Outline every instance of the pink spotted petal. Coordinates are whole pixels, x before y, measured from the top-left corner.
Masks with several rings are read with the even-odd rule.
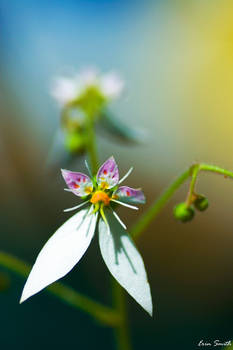
[[[118,184],[119,180],[119,176],[118,167],[113,157],[110,157],[99,169],[97,175],[97,182],[99,186],[100,187],[104,189],[109,189],[113,187]]]
[[[81,197],[89,194],[92,192],[93,186],[91,179],[86,175],[82,173],[69,171],[70,170],[61,169],[62,173],[62,175],[67,185],[72,191],[74,194]]]
[[[122,201],[128,203],[141,204],[145,203],[145,197],[143,193],[140,189],[134,189],[127,186],[121,186],[115,191],[113,195],[120,201]]]

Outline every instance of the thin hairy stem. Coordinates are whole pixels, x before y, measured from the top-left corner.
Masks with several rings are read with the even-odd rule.
[[[187,207],[188,207],[192,204],[195,193],[194,194],[195,186],[197,181],[197,177],[200,170],[200,166],[201,165],[197,164],[192,167],[192,175],[189,190],[186,202]]]
[[[230,178],[233,179],[233,172],[216,166],[203,163],[200,163],[193,165],[179,176],[164,192],[150,207],[147,212],[143,215],[133,227],[130,232],[134,238],[138,238],[149,226],[152,222],[157,216],[168,202],[179,187],[192,175],[188,197],[188,202],[189,204],[194,193],[194,190],[198,175],[200,171],[212,172],[218,174],[222,175],[226,178]]]
[[[136,238],[144,232],[164,207],[176,191],[187,179],[190,175],[190,169],[188,169],[179,176],[164,192],[150,207],[146,213],[142,216],[132,228],[129,233],[135,238]]]
[[[200,163],[199,168],[203,171],[212,172],[217,174],[224,175],[225,178],[232,178],[233,180],[233,172],[231,171],[226,170],[217,166],[205,164],[206,163]]]

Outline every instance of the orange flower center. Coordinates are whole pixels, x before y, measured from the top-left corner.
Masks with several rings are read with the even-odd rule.
[[[110,198],[105,192],[101,191],[96,191],[93,195],[90,201],[92,202],[90,203],[96,204],[98,202],[103,202],[105,206],[106,205],[109,205],[110,201]]]

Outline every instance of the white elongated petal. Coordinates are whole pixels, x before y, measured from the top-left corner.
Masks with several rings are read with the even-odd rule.
[[[138,210],[138,207],[130,205],[126,203],[113,199],[110,200],[112,201],[123,206],[136,210]]]
[[[113,214],[118,221],[125,230],[127,229],[126,225],[125,225],[118,215],[114,210],[113,213]]]
[[[79,205],[76,206],[71,208],[64,209],[63,211],[66,212],[72,211],[81,207],[85,205],[90,201],[88,200],[84,202],[79,204]]]
[[[87,209],[84,209],[77,213],[64,223],[45,244],[38,256],[25,285],[23,291],[22,296],[20,301],[21,303],[44,288],[67,274],[79,261],[87,249],[94,235],[97,218],[97,214],[91,214],[92,207]]]
[[[100,218],[99,225],[99,243],[102,256],[109,270],[114,277],[139,304],[151,315],[153,311],[152,301],[150,289],[143,261],[136,247],[126,231],[122,227],[110,211],[106,212],[106,217],[109,223],[110,229],[110,234],[108,233],[108,229],[102,218]]]
[[[133,171],[133,167],[131,167],[125,175],[119,180],[118,185],[122,183],[131,173]]]

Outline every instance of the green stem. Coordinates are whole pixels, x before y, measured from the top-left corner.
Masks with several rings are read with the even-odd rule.
[[[118,326],[121,322],[119,315],[112,309],[102,305],[83,295],[77,292],[73,289],[61,283],[56,282],[45,290],[58,298],[62,301],[68,304],[73,307],[83,311],[94,317],[97,321],[109,326],[114,327]],[[31,269],[29,265],[14,257],[4,252],[0,252],[0,265],[24,277],[27,277]]]
[[[80,294],[71,288],[61,283],[55,283],[47,288],[46,290],[63,301],[74,307],[86,312],[94,317],[98,321],[115,328],[116,337],[119,350],[129,350],[131,349],[125,301],[124,296],[124,292],[120,285],[114,281],[112,292],[116,309],[116,311],[100,304],[83,295]],[[147,228],[164,207],[175,192],[188,178],[190,176],[192,176],[189,192],[190,196],[192,196],[199,171],[205,171],[220,174],[233,179],[233,172],[224,169],[216,166],[201,163],[192,166],[178,177],[152,205],[149,209],[132,229],[131,234],[136,238]],[[28,265],[14,257],[3,252],[0,252],[0,265],[22,276],[26,277],[31,269]],[[95,145],[95,139],[91,136],[94,132],[93,123],[88,126],[90,127],[89,134],[91,144],[88,149],[91,161],[92,170],[95,174],[98,165]]]
[[[91,169],[93,174],[96,174],[97,172],[98,164],[97,149],[95,137],[94,123],[94,119],[91,115],[87,115],[87,117],[86,124],[88,133],[87,144],[87,148],[89,156]]]
[[[146,230],[151,223],[156,217],[167,203],[172,196],[175,192],[187,179],[190,175],[190,169],[188,169],[179,176],[164,192],[150,207],[148,210],[138,221],[132,228],[130,232],[131,235],[135,238],[136,238]]]
[[[187,207],[188,207],[192,204],[193,200],[194,193],[195,187],[197,181],[197,177],[200,170],[200,166],[201,165],[197,164],[192,167],[192,175],[189,190],[186,202]]]
[[[131,348],[129,329],[127,314],[126,303],[124,292],[122,288],[115,279],[112,279],[112,284],[113,300],[115,307],[118,311],[121,316],[122,321],[119,325],[115,327],[115,335],[117,343],[117,349],[120,350],[124,349],[125,350],[130,350]]]
[[[128,322],[125,301],[125,295],[123,290],[121,286],[112,278],[113,282],[112,290],[112,294],[116,310],[121,321],[118,325],[114,327],[117,346],[118,350],[131,350],[129,331],[129,327]],[[95,141],[94,123],[93,121],[94,119],[90,113],[88,116],[88,150],[89,156],[91,163],[91,170],[93,174],[97,173],[98,164],[97,149]],[[103,212],[102,215],[104,217]]]
[[[233,172],[231,171],[226,170],[217,166],[205,164],[206,163],[200,163],[200,167],[199,165],[200,170],[204,171],[211,172],[218,174],[223,175],[228,178],[228,177],[233,179]]]
[[[197,176],[200,171],[204,171],[211,172],[222,175],[227,178],[233,178],[233,172],[227,170],[216,166],[203,163],[193,165],[187,170],[180,175],[151,206],[148,210],[138,221],[133,227],[130,232],[134,238],[138,238],[148,227],[151,223],[157,216],[164,207],[175,192],[188,178],[190,176],[192,176],[189,193],[190,193],[190,198],[193,193],[197,178]]]

